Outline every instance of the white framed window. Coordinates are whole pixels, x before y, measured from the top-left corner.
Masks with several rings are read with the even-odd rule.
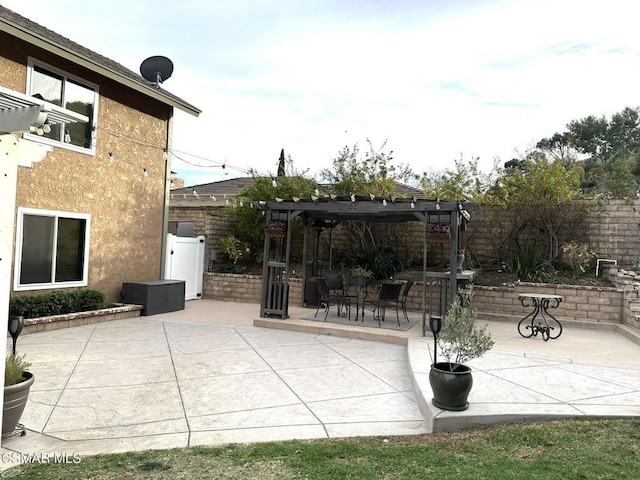
[[[25,134],[26,137],[40,142],[81,152],[95,155],[95,132],[98,103],[98,86],[73,76],[51,66],[29,57],[27,75],[27,93],[59,106],[87,116],[90,120],[86,123],[75,123],[51,125],[51,131],[42,135],[31,133]]]
[[[20,291],[53,288],[76,287],[87,286],[88,274],[89,237],[91,215],[84,214],[24,208],[20,207],[18,211],[16,234],[16,250],[14,266],[14,291]]]

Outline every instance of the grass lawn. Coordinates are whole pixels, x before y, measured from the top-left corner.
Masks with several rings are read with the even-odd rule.
[[[444,434],[412,436],[296,441],[214,447],[198,447],[85,457],[77,464],[34,464],[20,466],[19,479],[137,480],[142,479],[258,479],[263,480],[314,479],[430,479],[445,480],[524,479],[533,480],[612,479],[640,479],[640,421],[623,420],[595,421],[570,420],[536,424],[501,426]]]

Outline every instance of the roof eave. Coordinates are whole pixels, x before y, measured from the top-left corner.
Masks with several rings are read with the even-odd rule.
[[[94,61],[84,56],[70,50],[48,39],[42,37],[26,30],[17,25],[10,23],[5,19],[0,20],[0,30],[4,31],[18,38],[77,64],[135,90],[141,93],[196,117],[201,113],[201,110],[185,102],[180,102],[163,94],[161,90],[156,90],[150,86],[146,86],[136,82],[117,72],[102,65],[98,64]]]

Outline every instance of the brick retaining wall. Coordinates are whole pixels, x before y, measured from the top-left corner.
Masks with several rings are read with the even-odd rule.
[[[517,295],[521,293],[543,293],[563,296],[563,301],[554,313],[560,321],[565,320],[590,323],[628,323],[633,326],[631,320],[627,321],[624,311],[624,293],[623,289],[585,286],[573,286],[549,284],[522,283],[512,286],[498,287],[474,286],[473,303],[480,316],[505,317],[523,317],[529,310],[522,306]],[[260,303],[262,284],[262,276],[244,275],[205,273],[203,298],[239,302]],[[416,282],[410,292],[407,303],[408,309],[420,311],[422,307],[422,282]],[[298,278],[290,278],[290,305],[300,305],[302,282]]]

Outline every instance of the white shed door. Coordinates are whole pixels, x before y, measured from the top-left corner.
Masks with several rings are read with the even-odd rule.
[[[179,237],[168,233],[165,269],[165,279],[170,280],[185,280],[185,300],[202,299],[204,260],[205,236],[194,237]]]

